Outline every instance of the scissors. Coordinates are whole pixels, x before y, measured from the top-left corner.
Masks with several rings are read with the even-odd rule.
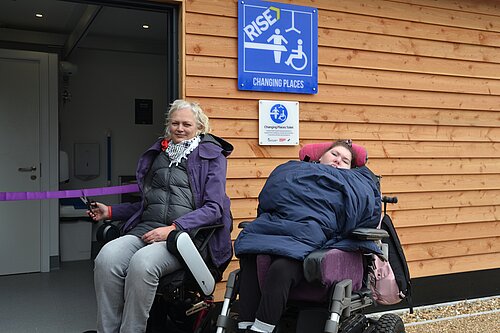
[[[80,198],[86,205],[89,211],[92,213],[92,209],[97,207],[97,206],[94,200],[92,200],[89,198],[85,196],[81,196]]]

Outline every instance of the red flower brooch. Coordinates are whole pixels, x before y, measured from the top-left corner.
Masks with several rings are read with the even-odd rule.
[[[162,151],[166,151],[167,147],[168,147],[169,141],[167,139],[163,139],[161,142],[161,149]]]

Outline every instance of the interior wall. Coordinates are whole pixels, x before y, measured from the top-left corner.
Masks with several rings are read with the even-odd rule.
[[[61,189],[75,189],[107,186],[107,133],[110,132],[112,137],[111,170],[111,185],[119,185],[119,175],[135,175],[136,164],[140,155],[164,132],[164,117],[169,103],[166,99],[166,55],[104,50],[88,48],[78,48],[68,61],[77,66],[77,73],[70,77],[67,83],[61,82],[61,94],[66,88],[71,95],[69,102],[60,101],[60,149],[68,153],[70,182],[61,185]],[[74,168],[74,143],[98,143],[100,148],[99,159],[99,174],[97,178],[86,180],[75,177]],[[153,125],[135,124],[135,99],[153,99]],[[119,194],[114,196],[96,197],[95,199],[109,204],[119,202]]]
[[[407,0],[295,0],[292,4],[318,7],[319,60],[319,91],[317,95],[305,95],[243,91],[237,90],[237,1],[215,0],[200,0],[185,2],[185,94],[187,98],[199,101],[209,114],[215,133],[228,139],[236,148],[229,161],[227,190],[231,198],[235,226],[232,239],[237,238],[239,221],[252,220],[256,216],[257,197],[269,173],[279,164],[298,157],[299,146],[258,146],[258,100],[263,99],[300,101],[300,144],[348,137],[367,148],[370,158],[368,165],[374,172],[383,176],[382,189],[385,195],[397,195],[400,203],[389,208],[405,249],[413,278],[488,269],[500,267],[500,219],[497,212],[500,206],[500,7],[497,1]],[[235,259],[225,273],[239,266]],[[218,287],[218,296],[224,289]]]

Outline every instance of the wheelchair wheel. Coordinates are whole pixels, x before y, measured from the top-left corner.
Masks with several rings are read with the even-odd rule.
[[[404,333],[405,331],[403,322],[400,317],[394,314],[383,314],[379,319],[376,324],[374,333]]]

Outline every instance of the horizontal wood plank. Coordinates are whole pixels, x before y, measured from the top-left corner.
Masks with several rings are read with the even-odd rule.
[[[500,189],[500,174],[496,174],[488,175],[484,174],[472,175],[443,175],[430,175],[408,176],[385,176],[381,185],[382,192],[388,193],[409,192],[427,192],[450,191],[455,191],[460,190],[464,191],[473,190],[495,190]]]
[[[500,220],[490,221],[469,223],[451,224],[447,224],[430,226],[426,226],[403,228],[398,228],[397,232],[402,244],[421,244],[433,242],[474,239],[500,236]]]
[[[228,179],[227,182],[226,189],[227,193],[230,197],[234,199],[257,198],[266,180],[267,179]]]
[[[398,196],[398,203],[386,206],[389,211],[398,210],[426,210],[438,208],[451,208],[479,206],[500,206],[500,190],[469,190],[465,191],[461,190],[459,191],[435,192],[427,192],[413,193],[409,192],[403,193],[396,193],[384,192],[383,194],[387,196]]]
[[[238,33],[237,18],[235,17],[214,16],[201,13],[187,12],[186,15],[186,34],[195,34],[236,38]]]
[[[487,237],[487,238],[453,241],[419,244],[413,244],[404,246],[404,251],[407,261],[413,261],[455,257],[459,256],[474,255],[479,255],[485,253],[493,253],[500,252],[500,237]]]
[[[257,211],[258,199],[238,199],[236,198],[231,200],[231,210],[234,219],[239,220],[243,220],[254,219],[256,215]]]
[[[477,223],[478,226],[481,222],[496,221],[500,221],[500,205],[488,205],[483,206],[466,206],[446,208],[419,209],[417,210],[397,210],[390,213],[396,228],[416,228],[420,227],[432,230],[433,227],[437,230],[442,227],[446,227]],[[445,237],[448,235],[444,234],[439,237]],[[500,233],[500,229],[497,231]]]
[[[410,273],[412,278],[424,277],[426,276],[439,275],[471,271],[475,271],[487,269],[492,269],[500,267],[500,253],[488,253],[486,254],[481,254],[442,259],[438,259],[410,262],[409,265]]]
[[[202,13],[220,16],[237,17],[238,10],[237,9],[238,0],[191,0],[186,2],[186,12]]]
[[[230,179],[255,178],[267,178],[274,168],[283,163],[289,161],[289,159],[228,159],[228,165],[227,178]]]

